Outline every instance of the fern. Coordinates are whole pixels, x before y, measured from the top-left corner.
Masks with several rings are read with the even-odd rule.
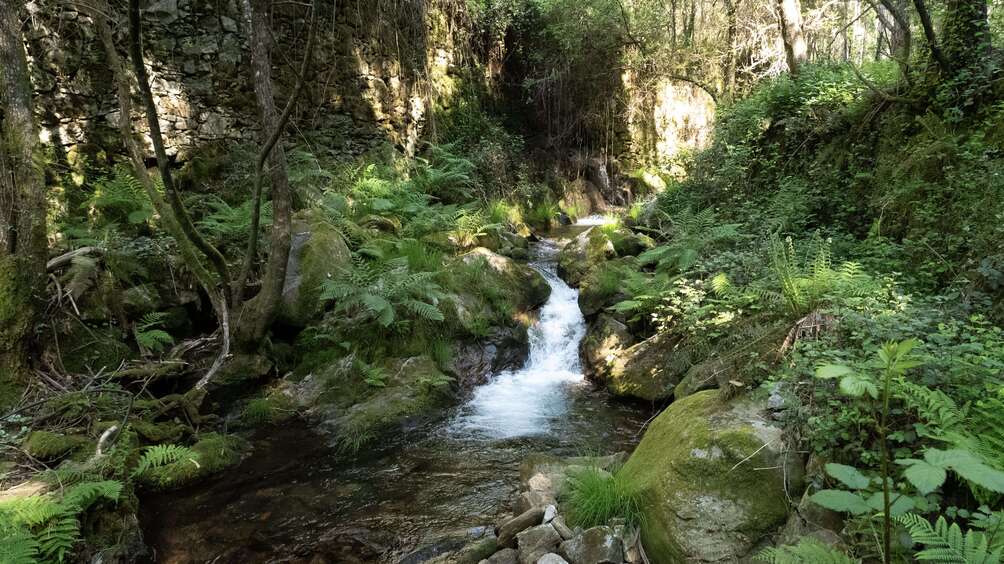
[[[133,478],[139,476],[152,469],[164,466],[188,458],[195,458],[195,453],[190,449],[183,446],[172,444],[161,444],[152,446],[146,448],[138,464],[132,473]]]
[[[915,514],[906,514],[895,519],[904,525],[915,543],[924,545],[924,549],[915,554],[916,559],[922,561],[959,564],[999,564],[1003,547],[991,547],[988,537],[982,531],[972,530],[965,532],[954,522],[950,526],[943,516],[939,516],[934,525],[924,518]]]
[[[137,342],[142,349],[159,352],[174,342],[173,338],[169,333],[157,327],[164,323],[167,318],[167,314],[162,312],[152,312],[144,315],[134,328],[134,335]]]
[[[795,545],[766,548],[753,559],[773,564],[859,564],[860,560],[851,558],[837,549],[827,546],[816,540],[803,540]]]
[[[437,305],[443,294],[440,287],[433,279],[436,274],[429,272],[412,272],[405,257],[373,262],[356,255],[351,267],[342,270],[339,276],[323,283],[321,299],[334,301],[336,310],[348,313],[359,322],[374,322],[385,329],[412,320],[443,321],[444,317]]]
[[[666,223],[658,230],[670,241],[664,245],[658,246],[639,255],[639,259],[642,264],[655,264],[659,271],[685,272],[696,264],[701,252],[719,243],[736,239],[739,235],[738,224],[723,224],[718,222],[717,215],[709,208],[696,212],[686,209],[674,216],[663,212]]]
[[[768,246],[772,268],[780,286],[780,293],[792,314],[803,315],[815,310],[826,303],[839,302],[851,297],[861,297],[877,290],[877,286],[872,278],[866,274],[858,263],[846,262],[834,269],[829,243],[824,241],[817,242],[815,254],[805,265],[800,262],[791,237],[782,240],[777,233],[771,235]]]
[[[239,244],[246,240],[250,232],[253,218],[253,200],[249,200],[237,206],[233,206],[220,199],[213,199],[206,204],[211,211],[197,222],[201,231],[224,244]],[[265,227],[271,225],[273,216],[272,206],[271,202],[264,202],[261,207],[260,226]]]
[[[40,548],[37,539],[26,529],[8,524],[0,526],[0,561],[9,564],[35,564],[38,560]]]
[[[83,207],[95,210],[104,216],[107,222],[115,223],[124,221],[130,224],[142,224],[154,216],[154,210],[143,187],[126,165],[117,165],[111,175],[102,178],[96,182],[91,198],[83,204]]]

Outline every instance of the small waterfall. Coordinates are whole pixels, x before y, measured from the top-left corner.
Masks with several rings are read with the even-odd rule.
[[[557,245],[549,240],[535,245],[535,257],[531,265],[543,275],[552,289],[550,297],[541,310],[539,319],[529,331],[530,350],[528,360],[522,369],[499,373],[491,382],[476,389],[473,397],[460,411],[449,427],[451,431],[497,439],[544,434],[549,431],[551,422],[565,414],[569,400],[567,387],[581,383],[584,379],[577,350],[586,330],[584,318],[577,304],[578,291],[568,286],[556,273]]]

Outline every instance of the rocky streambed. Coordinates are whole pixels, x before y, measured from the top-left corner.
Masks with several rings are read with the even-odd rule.
[[[564,458],[631,450],[640,439],[642,426],[651,413],[645,406],[618,401],[584,380],[577,351],[587,328],[578,304],[578,293],[556,275],[557,242],[545,239],[532,249],[532,264],[551,286],[551,295],[530,331],[530,353],[522,368],[500,372],[487,383],[475,389],[470,399],[434,419],[404,429],[353,455],[331,448],[328,438],[300,422],[258,431],[252,456],[212,481],[190,489],[144,500],[143,528],[159,562],[423,562],[447,556],[486,539],[495,542],[495,525],[509,518],[519,507],[520,466],[536,452]]]

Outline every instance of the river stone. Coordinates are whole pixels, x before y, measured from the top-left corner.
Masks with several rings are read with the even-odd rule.
[[[611,368],[621,353],[634,343],[634,339],[626,325],[606,314],[600,314],[594,323],[590,324],[580,346],[580,353],[586,373],[591,378],[602,381],[609,377]]]
[[[623,562],[623,544],[611,527],[599,526],[588,529],[580,535],[561,543],[561,552],[572,562],[576,564],[619,564]]]
[[[541,524],[545,511],[542,507],[533,507],[507,521],[499,527],[497,535],[499,545],[511,547],[515,546],[516,538],[519,533],[531,527]]]
[[[557,509],[555,505],[551,504],[545,507],[543,518],[543,523],[550,523],[557,515]]]
[[[569,564],[566,560],[559,555],[554,553],[549,553],[544,555],[537,560],[537,564]]]
[[[562,540],[551,524],[542,524],[523,531],[517,535],[517,542],[520,564],[535,564],[544,555],[557,549]]]
[[[519,559],[518,552],[512,548],[504,548],[488,558],[480,562],[479,564],[519,564]]]
[[[602,230],[594,226],[581,233],[563,247],[558,256],[557,272],[571,287],[578,287],[587,275],[604,262],[615,257],[616,253],[611,242],[605,235]]]
[[[770,424],[761,404],[747,398],[723,403],[717,391],[702,391],[675,402],[659,415],[648,428],[640,444],[617,476],[642,496],[642,539],[647,553],[654,564],[669,564],[686,561],[713,562],[734,562],[747,555],[760,540],[785,521],[788,512],[787,491],[800,496],[803,469],[800,457],[785,441],[780,429]]]
[[[568,540],[574,537],[575,533],[565,524],[564,517],[559,515],[553,519],[550,523],[564,540]]]
[[[605,379],[608,388],[614,395],[632,397],[650,401],[662,401],[671,398],[677,385],[690,365],[683,359],[673,359],[680,354],[677,351],[678,337],[669,333],[661,333],[621,351],[609,364]]]

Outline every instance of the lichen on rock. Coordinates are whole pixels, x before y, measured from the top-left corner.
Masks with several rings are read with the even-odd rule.
[[[800,456],[788,447],[779,428],[768,425],[757,403],[747,399],[723,403],[716,391],[702,391],[674,403],[654,420],[637,448],[618,475],[642,496],[642,536],[646,550],[654,564],[666,564],[684,561],[733,562],[746,555],[760,539],[785,521],[788,511],[788,496],[800,496],[802,469]]]

